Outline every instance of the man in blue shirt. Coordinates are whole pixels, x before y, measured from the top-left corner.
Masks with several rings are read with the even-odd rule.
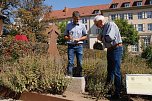
[[[83,41],[87,39],[87,31],[85,25],[79,22],[80,18],[80,13],[78,11],[74,11],[72,15],[73,21],[74,22],[72,22],[68,24],[67,23],[66,29],[64,35],[66,36],[64,37],[67,41],[68,47],[68,62],[67,71],[67,75],[72,76],[73,76],[74,58],[76,54],[77,62],[77,75],[75,76],[81,77],[82,75],[82,66],[83,50]]]
[[[106,85],[111,84],[114,80],[115,89],[114,94],[111,95],[112,99],[118,99],[120,98],[121,84],[121,72],[120,68],[122,56],[123,53],[122,40],[119,30],[118,26],[113,22],[105,22],[105,20],[104,16],[100,15],[97,15],[94,19],[94,23],[97,27],[102,29],[102,33],[98,36],[98,40],[102,41],[104,45],[107,49],[107,78]]]

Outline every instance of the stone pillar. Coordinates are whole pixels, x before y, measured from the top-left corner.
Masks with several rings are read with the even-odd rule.
[[[48,30],[50,30],[48,32],[49,36],[48,40],[49,38],[49,47],[48,52],[52,58],[53,57],[55,59],[59,59],[60,57],[59,52],[57,48],[57,40],[58,36],[60,33],[58,27],[55,25],[51,25],[53,26],[50,26]]]

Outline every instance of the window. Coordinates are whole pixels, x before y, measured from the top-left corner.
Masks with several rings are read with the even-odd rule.
[[[86,24],[85,26],[87,31],[87,29],[88,29]]]
[[[124,14],[119,14],[120,19],[124,19]]]
[[[152,11],[147,11],[147,18],[152,18]]]
[[[138,15],[138,19],[141,19],[146,18],[146,12],[139,12]]]
[[[126,7],[130,7],[130,3],[126,3],[125,2],[124,7],[128,8]]]
[[[95,9],[94,14],[101,14],[100,10],[96,10]]]
[[[124,15],[124,19],[128,19],[128,14],[126,12]]]
[[[152,4],[152,0],[150,0],[149,3],[151,6]]]
[[[134,45],[132,45],[131,48],[132,52],[136,52],[139,51],[138,48],[138,44]]]
[[[113,4],[112,3],[111,8],[117,8],[117,4]]]
[[[138,1],[137,4],[137,6],[142,6],[142,1]]]
[[[66,23],[70,23],[71,21],[70,20]]]
[[[143,38],[144,42],[144,45],[145,47],[149,45],[150,43],[150,37],[147,36]]]
[[[143,24],[138,24],[138,31],[143,31]]]
[[[116,14],[112,14],[111,16],[111,20],[115,20],[116,18]]]
[[[129,20],[133,19],[133,17],[132,13],[128,13],[128,19],[131,19]]]
[[[129,20],[133,19],[133,14],[131,13],[125,13],[123,14],[119,14],[119,18],[122,19],[129,19]]]
[[[71,19],[67,22],[70,23],[74,21]]]
[[[142,19],[142,12],[139,12],[138,15],[138,19]]]
[[[82,18],[82,23],[87,23],[87,18]]]
[[[148,30],[151,31],[152,31],[152,23],[149,23],[148,26]]]

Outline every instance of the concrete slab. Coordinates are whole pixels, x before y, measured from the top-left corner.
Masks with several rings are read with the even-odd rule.
[[[66,91],[72,92],[75,93],[84,93],[85,91],[85,78],[83,77],[71,77],[67,78],[70,79],[70,82],[68,86],[67,87]]]

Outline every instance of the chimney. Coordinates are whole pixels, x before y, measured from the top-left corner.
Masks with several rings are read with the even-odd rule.
[[[67,12],[68,8],[66,6],[63,10],[63,12]]]
[[[66,6],[63,10],[64,13],[65,11],[65,16],[67,14],[68,10],[68,8]]]

